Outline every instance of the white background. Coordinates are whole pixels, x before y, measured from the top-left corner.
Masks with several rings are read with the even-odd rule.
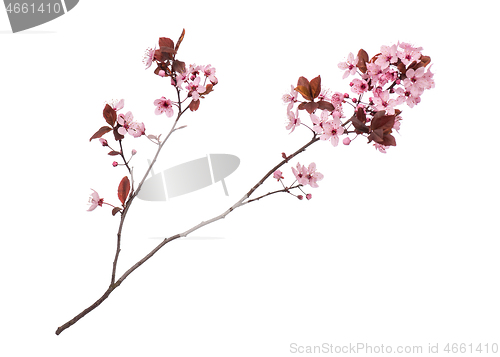
[[[500,343],[498,188],[498,141],[496,12],[493,1],[348,2],[316,1],[187,2],[157,1],[130,2],[85,0],[63,17],[21,33],[11,34],[6,13],[0,11],[1,147],[2,228],[0,255],[0,355],[9,356],[290,356],[290,343],[302,345],[365,343],[375,346],[424,346],[451,343]],[[286,109],[280,98],[301,75],[310,79],[320,74],[324,86],[334,91],[350,91],[336,64],[363,47],[371,56],[399,40],[423,47],[434,63],[436,88],[424,93],[421,104],[412,109],[405,106],[398,145],[382,155],[360,138],[347,147],[318,142],[298,158],[301,163],[315,162],[325,177],[309,202],[279,194],[241,208],[219,221],[167,246],[125,280],[102,305],[57,337],[54,330],[102,296],[109,283],[118,223],[107,205],[90,213],[85,209],[91,187],[107,201],[117,205],[116,188],[126,170],[110,166],[113,160],[91,135],[104,123],[102,112],[105,100],[125,98],[125,109],[145,124],[149,134],[166,132],[173,119],[154,115],[154,99],[174,94],[167,82],[143,67],[142,53],[162,36],[176,40],[184,27],[187,33],[177,58],[190,63],[215,65],[219,83],[197,111],[181,118],[189,127],[176,133],[160,157],[156,171],[213,153],[230,153],[242,159],[239,169],[225,180],[230,194],[226,197],[220,184],[163,203],[134,202],[125,224],[118,273],[122,273],[160,242],[159,237],[168,237],[225,211],[279,161],[281,152],[291,153],[310,139],[305,127],[289,135],[285,129]],[[139,151],[132,161],[137,173],[143,171],[154,144],[127,136],[124,149]],[[279,188],[276,182],[268,182],[259,193]],[[291,169],[284,168],[285,179],[292,179]]]

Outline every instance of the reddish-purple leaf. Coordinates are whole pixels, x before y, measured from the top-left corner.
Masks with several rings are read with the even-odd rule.
[[[298,107],[299,110],[304,110],[304,109],[310,114],[311,114],[319,107],[319,103],[315,102],[302,102]]]
[[[173,41],[169,38],[167,38],[163,37],[159,39],[160,52],[163,60],[168,59],[170,60],[174,57],[171,55],[176,53],[176,52]]]
[[[366,115],[363,109],[364,108],[358,108],[357,112],[356,110],[356,115],[351,118],[351,121],[356,130],[363,133],[367,133],[369,132],[369,128],[365,125],[366,121]]]
[[[395,116],[396,115],[377,115],[381,112],[377,112],[375,116],[373,118],[371,122],[371,126],[372,130],[381,129],[390,129],[394,126]]]
[[[310,87],[310,83],[309,82],[305,77],[301,76],[302,77],[299,77],[297,84],[297,86],[304,86],[308,88]]]
[[[351,121],[356,130],[363,133],[367,133],[369,132],[369,128],[361,121],[358,118],[353,116],[351,119]]]
[[[393,135],[389,134],[384,134],[384,138],[383,145],[388,146],[396,146],[396,141]]]
[[[127,176],[125,176],[121,181],[118,188],[118,196],[119,200],[123,203],[121,204],[124,205],[129,193],[130,189],[130,182]]]
[[[373,130],[368,137],[369,142],[374,141],[380,144],[383,144],[384,139],[383,138],[384,136],[383,129],[375,129],[377,130]]]
[[[319,95],[321,91],[321,79],[319,75],[318,76],[311,80],[310,83],[311,95],[313,99],[319,96]]]
[[[318,102],[318,109],[323,110],[327,110],[331,112],[334,111],[334,107],[332,103],[325,101],[322,100]]]
[[[208,94],[213,91],[213,83],[212,85],[211,83],[206,85],[206,89],[205,92],[204,92],[199,95],[203,96]]]
[[[190,110],[193,111],[194,111],[198,110],[200,104],[200,100],[196,100],[195,102],[193,99],[189,105]]]
[[[116,122],[117,116],[116,111],[108,104],[107,103],[103,111],[103,115],[106,121],[110,126],[114,126],[115,122]]]
[[[89,141],[90,141],[96,138],[100,138],[103,135],[112,130],[112,128],[105,126],[103,126],[91,137]]]
[[[185,29],[183,29],[182,33],[176,44],[175,48],[176,52],[178,50],[180,45],[184,38],[185,33]]]
[[[158,62],[163,62],[168,58],[166,57],[164,58],[161,51],[159,50],[161,49],[157,49],[156,51],[155,49],[155,55],[154,55],[155,60],[160,61]]]
[[[172,40],[170,38],[160,37],[159,40],[159,46],[162,47],[168,47],[172,49],[174,49],[174,44]]]
[[[114,207],[112,211],[112,214],[113,216],[120,211],[121,211],[121,208],[119,207]]]
[[[311,87],[309,82],[306,78],[301,76],[298,80],[297,87],[294,89],[299,92],[306,100],[310,101],[314,100],[311,94]]]
[[[357,111],[356,112],[356,118],[363,123],[366,123],[366,115],[363,108],[359,107]]]
[[[160,47],[160,51],[163,53],[170,54],[168,55],[175,53],[176,53],[175,49],[170,47],[165,46],[161,46],[163,47]]]
[[[403,62],[402,63],[400,59],[398,59],[397,66],[398,70],[404,75],[402,76],[405,76],[406,72],[406,67]],[[402,78],[404,79],[406,77]]]
[[[423,62],[424,67],[428,65],[431,61],[431,58],[428,56],[421,56],[420,60],[421,62],[422,64]]]
[[[107,154],[113,156],[119,155],[122,153],[115,151],[111,151]]]
[[[185,71],[185,62],[180,61],[176,60],[174,60],[172,66],[172,70],[178,73],[181,73]]]
[[[362,73],[366,73],[367,69],[366,63],[369,62],[369,57],[366,51],[362,49],[361,48],[358,52],[358,61],[357,66],[360,70]]]

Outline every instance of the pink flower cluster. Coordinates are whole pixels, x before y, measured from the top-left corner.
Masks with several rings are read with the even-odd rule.
[[[199,99],[203,97],[204,94],[208,94],[212,89],[213,85],[217,84],[218,80],[215,76],[216,69],[210,65],[202,66],[190,65],[188,68],[176,74],[176,76],[171,79],[173,85],[181,90],[185,90],[189,93],[187,96],[192,98],[192,101],[198,103]],[[154,101],[154,105],[156,106],[155,112],[156,116],[165,113],[168,117],[172,117],[174,113],[173,108],[173,102],[169,99],[164,98],[166,97],[162,97]],[[192,103],[189,107],[193,110],[197,110],[197,106]],[[202,82],[202,76],[204,76],[203,83]],[[210,84],[207,84],[207,80],[209,80]]]
[[[350,52],[345,61],[338,64],[338,68],[344,71],[343,78],[358,74],[360,78],[353,79],[350,83],[351,90],[356,96],[349,100],[349,94],[337,92],[333,93],[321,87],[320,75],[310,81],[300,76],[296,87],[292,86],[290,93],[283,96],[283,100],[287,107],[287,120],[286,129],[292,133],[300,124],[308,127],[300,117],[300,110],[307,110],[312,123],[311,130],[323,140],[329,140],[333,146],[337,146],[341,135],[346,135],[342,141],[347,146],[357,136],[366,136],[369,142],[374,141],[375,148],[385,153],[388,146],[395,146],[396,142],[391,134],[392,130],[399,131],[401,123],[401,110],[395,107],[406,103],[410,108],[420,103],[424,91],[435,87],[430,61],[430,57],[422,55],[422,48],[402,42],[395,45],[381,47],[381,52],[369,59],[368,55],[362,48],[356,56]],[[343,107],[346,103],[352,106],[355,112],[351,118],[344,121]],[[368,96],[368,101],[363,101],[363,96]],[[298,94],[301,94],[304,100],[299,100]],[[349,138],[348,134],[355,134],[354,138]],[[292,109],[298,104],[296,111]]]
[[[218,83],[218,79],[215,76],[216,69],[210,65],[202,66],[197,66],[193,64],[188,67],[183,71],[177,74],[175,78],[175,84],[179,89],[183,89],[188,91],[188,96],[191,96],[194,101],[197,101],[203,93],[207,91],[207,85],[206,87],[207,78],[213,86]],[[202,74],[204,77],[202,85],[201,83],[202,79]]]
[[[308,167],[300,165],[300,163],[297,163],[296,168],[292,167],[292,171],[296,179],[293,183],[298,182],[302,186],[309,185],[314,188],[319,187],[317,181],[323,180],[324,176],[320,173],[316,171],[316,167],[315,163],[311,163]],[[303,195],[295,195],[289,191],[290,189],[298,187],[303,193],[305,193],[300,186],[289,187],[285,187],[282,181],[284,178],[283,174],[280,170],[276,170],[273,174],[273,178],[282,183],[284,191],[296,197],[300,200],[303,200]],[[307,200],[310,200],[312,198],[312,194],[308,193],[306,195]]]
[[[296,168],[292,167],[292,171],[300,185],[309,185],[314,188],[319,187],[317,181],[323,180],[324,176],[320,173],[316,171],[316,164],[312,163],[307,167],[303,165],[301,167],[300,163],[297,163]]]
[[[422,47],[414,47],[407,43],[398,43],[397,45],[387,46],[381,46],[381,52],[377,55],[369,62],[363,64],[367,67],[365,72],[360,72],[362,79],[355,79],[350,83],[352,92],[361,95],[371,89],[373,95],[370,99],[370,103],[375,106],[375,110],[385,110],[388,115],[394,114],[396,106],[405,103],[411,108],[421,101],[420,97],[424,90],[434,88],[435,84],[433,78],[433,74],[430,70],[431,66],[426,69],[425,65],[415,68],[410,68],[412,63],[418,65],[422,57]],[[360,60],[359,55],[355,57],[350,53],[346,62],[342,62],[337,65],[341,69],[347,69],[344,74],[343,78],[356,74],[356,66]],[[386,84],[390,84],[387,88],[383,89]]]
[[[144,123],[141,123],[133,121],[133,114],[129,111],[125,114],[121,113],[117,115],[117,121],[119,125],[117,132],[121,135],[129,134],[136,138],[141,136],[145,134],[145,128]],[[109,103],[110,107],[116,112],[124,108],[124,99],[119,100],[121,101],[115,102]]]
[[[119,114],[117,118],[117,122],[121,125],[117,130],[119,134],[124,135],[127,133],[131,135],[136,138],[141,136],[145,134],[145,128],[144,123],[141,123],[133,121],[133,116],[130,111],[125,114]]]
[[[159,49],[148,48],[145,52],[143,60],[147,70],[154,62],[158,65],[154,73],[162,78],[170,77],[171,83],[178,91],[183,90],[187,91],[187,98],[192,98],[188,108],[192,111],[198,110],[200,103],[199,99],[210,93],[218,82],[216,75],[216,69],[210,65],[199,66],[192,64],[187,67],[185,62],[181,61],[176,58],[178,51],[180,45],[184,38],[185,33],[184,29],[176,44],[170,38],[160,37],[158,43]],[[164,113],[169,117],[173,116],[172,100],[162,97],[154,101],[154,105],[157,107],[155,111],[157,115]],[[180,107],[180,103],[176,105]]]

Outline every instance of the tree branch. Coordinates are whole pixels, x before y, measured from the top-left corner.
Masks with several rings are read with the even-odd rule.
[[[178,238],[185,237],[200,228],[214,222],[224,218],[237,208],[255,200],[246,201],[261,184],[280,167],[305,150],[314,143],[321,139],[315,134],[310,141],[295,152],[282,161],[272,169],[238,201],[223,213],[206,221],[204,221],[182,233],[180,233],[165,239],[149,253],[130,268],[114,283],[114,277],[119,250],[119,246],[121,231],[123,220],[133,199],[139,191],[145,179],[146,175],[139,185],[135,195],[129,198],[122,216],[122,220],[120,226],[118,234],[118,246],[113,268],[113,273],[112,282],[104,294],[96,302],[67,322],[56,329],[56,335],[58,335],[66,329],[73,325],[82,318],[100,305],[103,301],[107,299],[112,292],[132,273],[148,260],[166,244]],[[161,145],[155,157],[148,170],[148,173],[154,163],[162,146],[168,138],[167,137]],[[173,132],[171,131],[169,135]]]

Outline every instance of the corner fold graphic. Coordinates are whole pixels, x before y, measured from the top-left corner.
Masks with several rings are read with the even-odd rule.
[[[30,0],[26,1],[4,0],[5,7],[13,33],[23,31],[35,27],[53,20],[65,14],[66,12],[71,10],[78,4],[79,0]]]

